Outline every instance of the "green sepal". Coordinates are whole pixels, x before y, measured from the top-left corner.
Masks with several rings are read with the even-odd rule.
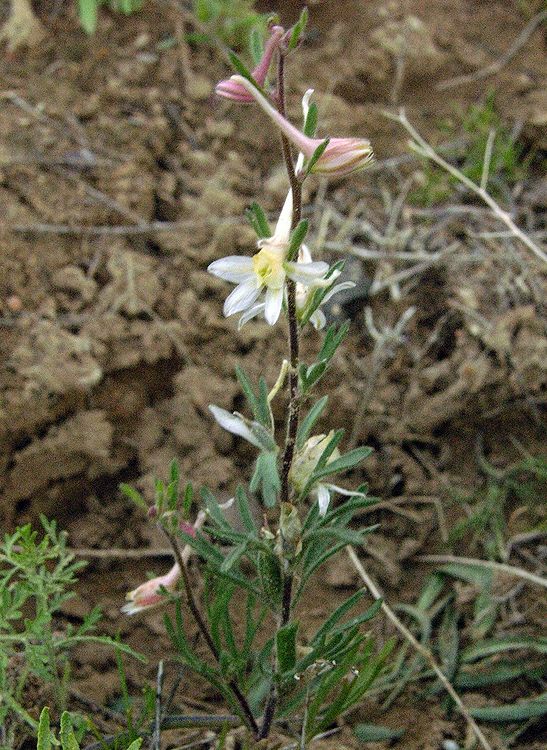
[[[313,170],[313,168],[321,157],[327,148],[330,142],[330,138],[325,138],[315,150],[306,165],[306,175],[309,175]]]

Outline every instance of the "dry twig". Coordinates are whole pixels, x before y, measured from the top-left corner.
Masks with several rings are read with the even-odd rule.
[[[386,113],[388,117],[400,123],[414,139],[409,144],[411,149],[422,156],[430,159],[447,172],[486,203],[497,218],[507,226],[513,236],[518,239],[539,258],[547,264],[547,255],[531,238],[516,225],[510,215],[502,209],[499,205],[485,189],[475,183],[458,169],[441,157],[410,123],[407,118],[404,109],[401,108],[398,115]]]
[[[459,76],[454,78],[439,82],[436,86],[437,90],[441,91],[456,87],[465,84],[479,81],[496,74],[507,65],[510,61],[522,48],[536,29],[543,21],[547,19],[547,10],[544,10],[533,17],[521,32],[509,49],[495,61],[486,67],[472,73]]]
[[[421,555],[415,559],[425,562],[444,564],[454,563],[473,566],[483,567],[520,578],[547,589],[547,579],[518,567],[502,563],[486,560],[448,555]]]
[[[381,608],[386,616],[399,632],[428,663],[458,708],[484,750],[492,750],[491,746],[456,691],[435,660],[431,651],[419,642],[388,605],[374,582],[367,573],[353,548],[350,546],[346,548],[349,558],[374,599],[381,602]]]

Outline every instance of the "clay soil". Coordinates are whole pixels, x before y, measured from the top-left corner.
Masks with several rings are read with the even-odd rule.
[[[183,476],[227,498],[241,477],[248,478],[254,453],[212,424],[207,404],[241,409],[243,398],[232,373],[239,361],[255,379],[263,371],[272,380],[285,351],[285,333],[260,322],[238,329],[221,315],[226,286],[205,271],[215,258],[253,250],[254,236],[241,217],[256,196],[274,217],[287,189],[275,138],[262,115],[214,99],[212,88],[228,69],[216,47],[185,41],[195,29],[183,3],[149,0],[141,13],[122,19],[103,12],[96,36],[87,39],[67,3],[36,4],[48,33],[36,48],[0,57],[0,517],[6,531],[43,513],[67,529],[72,548],[144,550],[166,546],[144,514],[119,495],[119,482],[130,482],[151,499],[153,478],[165,476],[170,461],[177,456]],[[447,552],[442,533],[459,518],[453,490],[470,493],[485,483],[477,457],[478,448],[499,469],[541,451],[546,354],[543,281],[539,261],[518,242],[491,234],[505,229],[456,187],[443,205],[473,204],[476,213],[427,213],[406,200],[393,228],[401,245],[375,243],[365,224],[385,233],[394,201],[424,176],[420,162],[409,160],[404,129],[383,115],[403,104],[411,121],[433,144],[455,139],[464,114],[493,87],[500,116],[514,131],[531,164],[525,178],[506,197],[520,225],[539,238],[547,198],[538,173],[545,144],[545,34],[539,26],[518,53],[495,75],[441,91],[437,84],[460,74],[477,72],[501,56],[542,4],[502,0],[408,0],[404,2],[314,0],[305,48],[290,64],[290,114],[299,119],[299,97],[309,86],[316,88],[323,134],[362,135],[372,139],[379,167],[328,186],[312,181],[306,198],[319,201],[311,216],[312,236],[322,238],[321,257],[333,261],[343,257],[326,240],[378,250],[419,247],[434,253],[456,241],[457,251],[392,288],[368,296],[367,288],[409,265],[352,258],[348,269],[357,281],[356,294],[329,312],[333,319],[352,318],[349,342],[338,354],[322,386],[331,401],[322,429],[344,426],[375,453],[348,482],[366,481],[383,506],[365,519],[380,524],[362,558],[390,602],[415,602],[431,566],[413,559],[418,554]],[[160,611],[128,619],[119,612],[127,590],[171,564],[166,556],[124,559],[106,554],[104,558],[90,557],[75,598],[64,607],[67,621],[77,623],[97,603],[104,609],[104,628],[147,655],[148,666],[127,661],[130,692],[138,697],[143,683],[153,684],[159,659],[170,659]],[[341,732],[312,746],[317,749],[359,748],[350,728],[359,720],[407,729],[396,748],[440,750],[448,738],[464,746],[467,728],[457,714],[444,712],[441,699],[410,685],[386,714],[372,698],[346,719]],[[75,655],[74,708],[117,705],[120,684],[111,652],[81,648]],[[309,629],[360,582],[345,556],[327,567],[300,613]],[[375,367],[374,342],[363,318],[368,306],[378,326],[393,325],[410,305],[416,308],[402,340],[385,358],[356,426],[355,420]],[[175,705],[221,710],[216,697],[185,674]],[[538,592],[525,589],[518,601],[524,618],[504,632],[539,633]],[[531,692],[525,680],[518,687],[465,695],[470,706],[509,702]],[[506,517],[510,537],[538,520],[511,506]],[[297,18],[299,2],[262,2],[262,9],[279,11],[286,26]],[[515,746],[532,750],[544,747],[540,738],[524,734]],[[380,642],[393,633],[381,616],[371,626]],[[302,343],[308,359],[317,349],[318,337],[311,331]],[[504,748],[497,726],[484,726],[493,747]],[[170,748],[190,740],[181,731],[164,739]],[[483,554],[478,550],[456,545],[453,554]],[[167,686],[177,674],[167,668]]]

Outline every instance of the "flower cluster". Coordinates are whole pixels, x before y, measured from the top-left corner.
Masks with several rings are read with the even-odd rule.
[[[291,235],[291,224],[293,209],[293,197],[290,189],[272,236],[258,241],[258,252],[252,256],[229,256],[215,261],[208,266],[209,273],[237,285],[224,302],[224,316],[229,316],[240,313],[239,328],[255,316],[263,315],[268,324],[274,325],[278,320],[286,298],[286,283],[288,279],[296,283],[296,301],[299,314],[306,309],[316,288],[325,288],[326,292],[321,301],[322,305],[337,293],[352,286],[353,282],[334,283],[340,271],[331,271],[327,263],[313,260],[309,248],[301,244],[297,259],[291,262],[287,256]],[[300,150],[296,165],[296,175],[303,175],[309,162],[311,172],[339,176],[364,168],[373,158],[370,142],[366,139],[344,138],[332,138],[327,142],[307,136],[292,125],[272,104],[253,83],[264,86],[273,54],[284,42],[284,29],[274,25],[260,62],[252,73],[252,81],[240,75],[221,81],[216,88],[216,93],[225,98],[242,103],[256,101],[279,129]],[[317,308],[311,313],[310,320],[318,330],[325,325],[325,314]],[[308,89],[302,101],[305,122],[309,111],[309,102],[313,89]],[[314,160],[317,151],[322,145],[324,150],[320,156]]]

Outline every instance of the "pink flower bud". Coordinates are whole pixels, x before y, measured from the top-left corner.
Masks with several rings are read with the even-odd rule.
[[[332,176],[342,176],[363,168],[373,160],[373,151],[369,140],[356,138],[331,138],[326,149],[312,168],[313,173],[324,174]],[[310,138],[296,128],[276,110],[269,101],[247,79],[236,75],[229,79],[236,85],[241,86],[245,89],[286,136],[304,155],[306,159],[310,159],[318,147],[323,143],[323,139]]]
[[[264,85],[274,52],[279,46],[285,32],[283,28],[279,26],[273,26],[271,30],[271,35],[266,44],[263,56],[259,63],[252,72],[252,76],[257,83],[262,87]],[[252,103],[254,97],[232,77],[221,81],[216,86],[215,91],[218,95],[228,99],[242,103]]]
[[[188,535],[194,538],[196,537],[196,530],[194,526],[190,523],[183,521],[181,521],[179,525],[179,529]]]
[[[161,593],[161,589],[164,588],[169,591],[174,591],[180,575],[180,568],[176,563],[168,573],[150,580],[142,584],[137,588],[126,595],[127,602],[122,608],[122,612],[132,615],[149,608],[154,607],[165,602],[165,596]]]

